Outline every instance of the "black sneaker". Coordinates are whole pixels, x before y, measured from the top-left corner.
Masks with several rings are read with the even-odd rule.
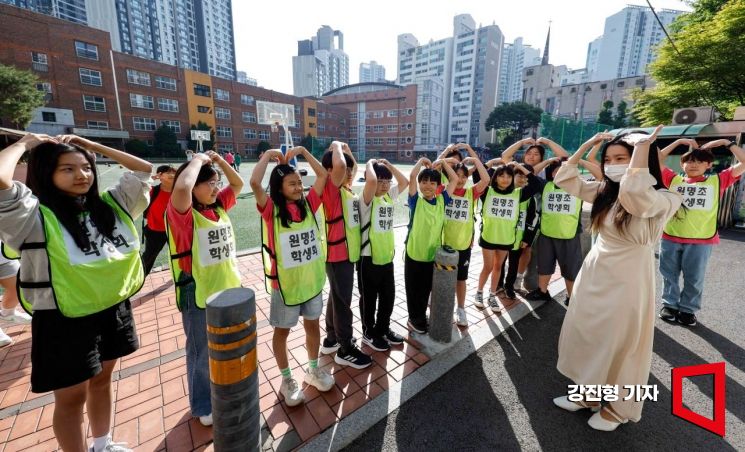
[[[408,327],[413,331],[420,334],[426,334],[427,330],[426,324],[420,324],[414,323],[410,318],[407,322]]]
[[[379,351],[386,351],[390,350],[390,346],[384,338],[380,337],[368,337],[367,335],[363,335],[362,342],[367,345],[374,350]]]
[[[510,288],[506,288],[505,291],[505,296],[509,299],[514,300],[517,298],[514,289]]]
[[[337,364],[348,366],[358,369],[362,369],[371,365],[372,361],[371,357],[358,349],[355,344],[351,343],[346,349],[343,348],[339,348],[334,359]]]
[[[391,345],[398,345],[403,344],[404,340],[404,338],[400,335],[389,329],[387,333],[384,336],[385,340]]]
[[[553,301],[553,299],[548,292],[543,292],[538,288],[526,294],[525,299],[531,301]]]
[[[567,296],[564,301],[565,306],[568,306],[570,302],[570,298],[571,297]]]
[[[669,322],[674,322],[677,320],[679,312],[678,310],[668,307],[664,307],[660,310],[659,317],[663,320]]]
[[[320,350],[320,354],[331,354],[336,352],[340,348],[340,344],[336,341],[332,341],[328,338],[324,338]]]
[[[677,321],[681,324],[687,326],[694,326],[697,324],[697,320],[695,314],[691,313],[683,312],[679,312],[677,316]]]

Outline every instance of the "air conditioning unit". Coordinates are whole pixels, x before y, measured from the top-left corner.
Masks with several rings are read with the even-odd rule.
[[[688,124],[705,124],[712,121],[714,109],[713,107],[693,107],[689,108],[678,109],[674,111],[672,122],[673,125]]]
[[[738,121],[745,121],[745,106],[740,106],[735,109],[733,120]]]

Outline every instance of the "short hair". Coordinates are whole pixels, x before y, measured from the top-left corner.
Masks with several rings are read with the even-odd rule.
[[[550,182],[554,181],[553,180],[553,172],[560,167],[561,167],[563,161],[565,161],[568,159],[566,157],[562,157],[560,161],[557,162],[555,161],[550,164],[545,168],[545,172],[546,180]]]
[[[524,154],[523,155],[523,160],[525,154],[532,149],[537,149],[541,157],[541,161],[545,159],[545,147],[541,145],[531,145],[526,149]]]
[[[169,172],[174,171],[175,173],[176,169],[173,166],[169,165],[161,165],[157,167],[156,172],[158,174],[166,173]]]
[[[373,169],[376,175],[379,180],[391,180],[393,177],[392,173],[389,168],[382,164],[376,162],[373,165]]]
[[[463,156],[459,148],[454,148],[456,149],[452,149],[443,157],[446,158],[454,157],[461,161],[463,160]]]
[[[534,173],[534,168],[532,165],[522,162],[524,163],[520,163],[520,167],[521,166],[526,169],[530,174]],[[517,175],[517,172],[516,173]]]
[[[688,151],[681,155],[680,160],[681,164],[691,161],[695,161],[707,163],[710,163],[714,161],[714,156],[712,152],[708,149],[693,149]]]
[[[424,168],[418,175],[416,180],[420,183],[426,181],[435,182],[439,184],[441,181],[441,173],[435,169],[429,168]]]
[[[329,150],[323,154],[321,162],[323,167],[327,170],[333,168],[333,151]],[[354,161],[350,155],[344,152],[345,161],[347,168],[354,168]]]

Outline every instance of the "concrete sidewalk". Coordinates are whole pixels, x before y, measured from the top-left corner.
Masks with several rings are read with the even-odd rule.
[[[313,449],[338,449],[365,431],[360,429],[395,409],[489,340],[537,307],[522,300],[500,316],[473,307],[472,300],[482,263],[480,250],[476,246],[471,260],[466,307],[470,327],[459,330],[463,339],[451,349],[432,358],[425,353],[420,343],[410,340],[388,352],[375,352],[363,346],[374,358],[373,366],[362,370],[341,367],[334,363],[333,356],[322,356],[318,363],[334,375],[337,384],[330,392],[320,393],[313,388],[305,387],[306,403],[294,408],[287,407],[278,395],[281,378],[271,350],[272,328],[268,325],[269,297],[264,289],[261,256],[255,253],[239,257],[243,285],[256,292],[258,332],[257,348],[260,374],[260,404],[263,419],[262,438],[265,450],[291,450],[303,445]],[[145,451],[211,450],[212,429],[203,427],[189,414],[184,345],[185,341],[180,314],[176,307],[170,271],[158,271],[148,277],[140,293],[131,300],[141,348],[118,363],[114,377],[114,440],[126,442],[134,449]],[[30,392],[30,326],[12,326],[0,321],[0,325],[14,340],[13,344],[0,350],[0,452],[26,450],[45,451],[59,448],[51,427],[54,402],[52,393],[36,394]],[[392,329],[406,336],[407,314],[401,256],[404,228],[397,228],[396,301],[392,317]],[[300,382],[307,359],[303,329],[298,325],[290,334],[288,345],[293,373]],[[355,337],[362,337],[356,288],[353,303]],[[364,416],[350,416],[365,406]],[[553,284],[552,294],[562,289],[561,285]],[[360,417],[367,420],[360,425]]]

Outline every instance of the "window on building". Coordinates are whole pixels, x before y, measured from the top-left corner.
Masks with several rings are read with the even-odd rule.
[[[410,108],[406,109],[406,115],[409,116],[413,115],[414,111],[414,109],[413,108]]]
[[[607,87],[607,83],[603,83],[600,85],[600,89],[606,89]]]
[[[194,94],[198,96],[209,97],[211,97],[211,90],[209,86],[200,84],[194,83]]]
[[[43,82],[41,83],[37,83],[36,85],[36,89],[47,94],[51,94],[52,90],[51,83],[47,82]]]
[[[219,107],[215,107],[215,114],[216,118],[221,119],[231,119],[231,113],[230,109],[226,108]]]
[[[174,112],[179,112],[179,105],[177,99],[163,98],[158,98],[158,106],[159,110],[163,111]]]
[[[134,130],[141,131],[156,131],[156,123],[153,118],[139,117],[133,117]]]
[[[76,53],[78,57],[90,59],[95,60],[99,60],[98,53],[98,48],[96,45],[87,43],[82,41],[77,41],[77,39],[74,43]]]
[[[130,100],[131,106],[135,108],[154,109],[154,103],[153,98],[154,97],[140,94],[130,93]]]
[[[252,123],[256,123],[257,121],[256,115],[254,112],[248,111],[243,111],[242,114],[242,121],[245,122]]]
[[[102,96],[83,95],[84,109],[90,111],[106,112],[105,100]]]
[[[255,102],[254,97],[246,94],[241,94],[241,104],[248,105],[254,105]]]
[[[84,84],[94,86],[102,86],[102,77],[100,71],[84,68],[79,68],[79,74],[81,83]]]
[[[245,139],[256,139],[257,137],[257,133],[255,129],[243,129],[243,135]]]
[[[106,130],[110,127],[107,121],[93,121],[89,120],[88,122],[87,120],[87,128],[91,129],[95,129]]]
[[[387,138],[386,143],[388,145],[396,145],[397,143],[397,138]]]
[[[392,125],[387,125],[387,132],[396,132],[398,128],[398,126],[394,124]]]
[[[259,139],[262,140],[268,140],[270,139],[270,135],[268,131],[260,130],[258,134]],[[299,140],[295,140],[293,141],[297,141]]]
[[[31,52],[32,56],[32,68],[37,71],[46,72],[48,71],[48,58],[47,54],[43,53],[35,52]]]
[[[220,137],[232,138],[232,129],[231,127],[221,126],[216,126],[216,134],[219,138]]]
[[[398,115],[398,110],[390,110],[387,112],[387,116],[390,117],[397,117]]]
[[[181,125],[180,121],[170,120],[162,120],[160,125],[168,127],[172,132],[176,133],[180,133],[181,131]]]
[[[214,93],[215,91],[215,98],[216,100],[225,101],[229,101],[230,99],[230,95],[228,91],[223,89],[215,88]]]
[[[309,122],[308,125],[309,128],[315,128],[316,126],[317,125],[313,122]]]
[[[617,83],[617,87],[623,87],[625,86],[625,82],[624,81],[620,81]]]
[[[384,130],[384,126],[382,125],[374,125],[373,128],[373,133],[382,133]]]
[[[209,107],[205,106],[197,106],[197,109],[198,113],[205,113],[209,114],[211,111],[211,109]]]
[[[170,77],[164,76],[155,76],[155,84],[156,88],[173,91],[177,91],[176,79]]]
[[[45,122],[56,122],[56,113],[54,112],[49,112],[43,111],[42,114],[42,121]]]
[[[315,117],[316,115],[316,109],[312,108],[308,108],[308,116],[311,117]]]
[[[217,146],[217,151],[221,153],[232,152],[233,152],[234,148],[233,144],[231,143],[218,143]]]
[[[325,132],[325,126],[322,124],[318,124],[318,126],[317,128],[319,133]]]
[[[147,86],[151,86],[150,74],[146,72],[139,71],[134,69],[126,69],[128,83],[133,84]]]
[[[358,114],[355,112],[351,113],[350,114],[350,119],[356,119],[354,120],[358,119]]]

